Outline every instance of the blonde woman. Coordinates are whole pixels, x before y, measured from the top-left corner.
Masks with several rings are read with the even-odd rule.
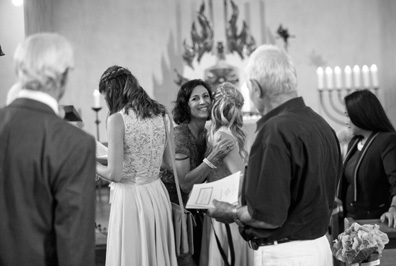
[[[246,136],[242,128],[243,122],[242,108],[244,100],[240,91],[231,83],[225,82],[218,87],[214,93],[211,115],[211,123],[208,134],[208,152],[210,152],[212,147],[221,139],[230,139],[235,143],[234,148],[218,163],[217,168],[208,175],[208,182],[212,182],[223,178],[233,173],[240,171],[244,174],[245,164],[247,157],[247,153],[245,149],[245,142]],[[253,265],[253,252],[248,246],[239,233],[238,227],[235,223],[228,225],[219,222],[205,215],[204,222],[203,235],[201,251],[200,265],[217,266],[227,265],[221,254],[221,248],[229,264],[231,261],[231,251],[230,246],[232,246],[235,253],[235,265]],[[240,190],[239,194],[241,194],[242,182],[241,177]],[[229,231],[231,238],[227,235],[227,229]],[[229,229],[225,228],[229,225]],[[217,234],[218,243],[216,239]]]

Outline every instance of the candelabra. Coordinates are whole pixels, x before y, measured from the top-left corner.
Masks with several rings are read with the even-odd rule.
[[[336,123],[341,125],[345,125],[345,119],[342,118],[345,116],[344,97],[353,91],[361,89],[368,89],[373,90],[378,97],[378,74],[376,65],[372,65],[369,69],[365,64],[360,72],[360,66],[354,65],[353,70],[347,65],[344,70],[344,75],[342,75],[341,68],[335,66],[334,71],[330,67],[326,67],[325,72],[322,67],[317,68],[318,87],[319,97],[321,109],[322,109],[326,116]],[[325,88],[324,81],[326,81],[326,86]],[[344,80],[344,84],[342,84],[342,79]],[[363,81],[363,85],[361,85],[361,80]]]
[[[94,110],[96,115],[96,119],[95,121],[96,125],[96,129],[97,141],[100,141],[99,128],[100,121],[99,118],[98,114],[99,112],[102,108],[100,107],[92,107],[92,110]]]

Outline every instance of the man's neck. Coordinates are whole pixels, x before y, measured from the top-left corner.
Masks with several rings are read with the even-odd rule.
[[[275,96],[270,99],[269,99],[266,97],[263,104],[264,106],[263,110],[261,113],[263,117],[265,115],[274,109],[288,101],[297,97],[298,97],[297,92],[289,92],[291,93],[284,94],[280,94]]]
[[[43,103],[47,105],[53,109],[56,114],[58,114],[59,110],[57,109],[59,108],[57,99],[55,98],[50,94],[40,91],[35,91],[26,89],[22,89],[18,94],[18,98],[26,98],[38,101]]]

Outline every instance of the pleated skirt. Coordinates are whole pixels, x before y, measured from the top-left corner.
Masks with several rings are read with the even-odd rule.
[[[170,202],[169,196],[163,183],[159,179],[148,184],[140,185],[113,183],[112,185],[110,216],[109,220],[106,259],[106,266],[173,266],[177,264]]]

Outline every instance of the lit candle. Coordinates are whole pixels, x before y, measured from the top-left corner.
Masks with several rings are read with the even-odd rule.
[[[318,85],[317,83],[318,87],[319,90],[323,89],[324,85],[324,72],[322,67],[318,67],[316,73],[317,71]]]
[[[326,81],[327,87],[328,89],[332,89],[333,87],[333,72],[331,68],[330,67],[326,67],[325,74],[326,72]]]
[[[369,88],[370,84],[369,77],[369,69],[367,65],[364,65],[362,68],[363,84],[364,88]]]
[[[378,69],[376,65],[374,64],[372,65],[371,65],[370,69],[372,80],[372,84],[374,88],[378,88],[379,83],[378,80]]]
[[[93,94],[94,100],[94,108],[100,108],[101,106],[100,96],[101,97],[99,90],[94,90]]]
[[[360,69],[358,65],[356,65],[353,67],[353,71],[354,83],[355,88],[360,88]]]
[[[342,85],[341,82],[342,84],[341,79],[341,68],[337,66],[334,68],[335,80],[335,85],[337,89],[340,89]]]
[[[348,89],[350,89],[352,85],[352,72],[351,67],[347,65],[344,69],[345,79],[345,87]]]

